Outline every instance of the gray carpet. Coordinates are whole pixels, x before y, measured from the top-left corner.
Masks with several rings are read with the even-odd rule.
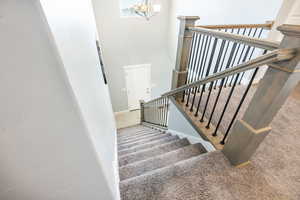
[[[252,158],[251,163],[245,167],[239,168],[232,167],[220,151],[213,152],[195,155],[190,151],[184,152],[190,154],[185,157],[179,153],[184,148],[189,149],[191,145],[184,143],[179,143],[183,139],[174,138],[170,141],[162,141],[156,140],[125,149],[128,152],[119,157],[120,168],[120,172],[122,179],[120,186],[121,196],[122,200],[215,200],[300,200],[300,136],[299,132],[300,126],[300,87],[299,85],[276,116],[271,125],[273,129],[260,146],[256,153]],[[125,133],[128,131],[133,135],[136,130],[141,131],[144,127],[139,126],[135,127],[131,127],[119,134],[126,134],[130,139],[130,134]],[[233,109],[228,109],[228,113],[232,113]],[[246,108],[242,108],[241,113]],[[240,97],[236,96],[237,101]],[[119,142],[123,142],[120,138]]]

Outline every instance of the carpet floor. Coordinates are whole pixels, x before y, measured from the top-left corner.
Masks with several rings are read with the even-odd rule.
[[[122,148],[119,152],[120,176],[121,177],[120,188],[121,196],[122,200],[242,200],[300,200],[300,194],[300,86],[298,86],[286,102],[274,119],[271,125],[273,129],[260,146],[252,159],[250,164],[240,168],[233,167],[220,151],[206,153],[201,144],[192,145],[185,139],[179,139],[178,137],[169,135],[161,131],[142,126],[135,126],[119,130],[118,138],[119,144]],[[250,90],[248,99],[250,99],[256,88]],[[228,113],[232,113],[229,106]],[[244,112],[242,107],[240,114]],[[228,117],[223,119],[230,121]],[[234,99],[239,99],[238,95]],[[226,125],[222,127],[225,129]],[[168,136],[161,136],[165,134]]]

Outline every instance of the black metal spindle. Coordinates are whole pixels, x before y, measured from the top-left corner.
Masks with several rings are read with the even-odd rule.
[[[189,72],[190,76],[188,77],[190,77],[188,82],[191,83],[195,72],[196,64],[195,65],[196,61],[197,54],[199,50],[199,45],[198,41],[199,37],[197,36],[200,34],[197,34],[193,37],[197,38],[195,40],[194,48],[193,46],[193,52],[191,60],[192,60],[191,63],[190,69],[192,69]],[[185,106],[189,106],[190,95],[191,93],[191,89],[187,89],[187,98]]]
[[[225,40],[223,40],[221,44],[221,45],[218,56],[216,62],[215,67],[213,73],[215,74],[218,70],[221,58],[224,50]],[[212,90],[214,83],[214,82],[213,80],[210,84],[209,89],[209,93],[207,98],[206,101],[203,113],[202,114],[202,118],[201,116],[200,122],[204,122],[204,118],[207,108],[210,98]]]
[[[203,61],[203,63],[201,63],[201,65],[203,68],[202,73],[201,71],[201,78],[204,78],[202,75],[204,75],[205,67],[206,67],[206,63],[209,52],[211,42],[212,38],[211,36],[207,36],[205,47],[206,52],[205,53],[205,57]],[[208,40],[208,44],[207,42]]]
[[[218,43],[218,38],[215,38],[214,41],[210,56],[210,58],[208,64],[206,73],[205,77],[207,77],[209,73],[211,68],[211,64],[213,60],[213,56],[216,49],[217,41]],[[201,102],[201,98],[202,100],[203,93],[205,89],[205,85],[206,84],[202,85],[202,88],[200,97],[198,103],[197,110],[195,114],[195,116],[198,116],[199,109]]]
[[[200,34],[198,43],[197,48],[197,59],[196,61],[198,62],[195,62],[195,69],[193,75],[192,82],[196,81],[198,77],[198,74],[201,69],[200,64],[202,58],[202,54],[203,38],[204,36]]]
[[[237,44],[237,47],[235,52],[234,53],[233,59],[232,59],[230,64],[226,66],[226,69],[232,67],[234,64],[237,57],[237,55],[239,51],[241,45],[239,42],[238,44],[236,43],[234,44]],[[227,85],[228,79],[231,77],[226,77],[224,85],[225,88]],[[244,28],[242,35],[244,35],[246,31],[246,28]],[[240,29],[239,28],[237,34],[239,34]]]
[[[217,105],[219,98],[223,88],[223,84],[224,84],[225,79],[224,77],[221,81],[221,82],[217,96],[215,100],[211,114],[209,118],[209,120],[206,126],[207,130],[208,129],[210,128],[210,124],[213,116],[214,114],[215,109]]]
[[[233,59],[235,57],[235,53],[238,45],[235,41],[235,43],[232,44],[234,45],[232,45],[229,57],[227,61],[227,63],[225,67],[225,70],[229,68],[232,62],[234,62]],[[225,80],[224,87],[226,87],[226,85],[228,77],[226,77]]]
[[[217,136],[217,132],[220,125],[222,121],[224,115],[228,106],[229,102],[231,98],[236,85],[240,74],[237,74],[233,85],[231,89],[228,97],[222,112],[216,127],[215,130],[213,134],[213,136]]]
[[[197,94],[198,87],[195,87],[194,93],[191,106],[190,108],[190,112],[193,112],[194,102],[195,102],[195,98]]]
[[[245,62],[247,58],[250,51],[251,46],[248,46],[243,59],[242,62]],[[243,72],[239,82],[240,85],[242,80],[242,79],[245,73],[246,72]]]
[[[252,50],[248,59],[248,60],[252,60],[251,59],[256,48],[257,47],[252,47]],[[240,79],[239,84],[241,84],[241,82],[245,74],[245,72],[243,72]],[[260,38],[262,34],[263,30],[263,28],[261,28],[261,31],[259,33],[258,38]],[[259,28],[256,28],[254,34],[253,33],[252,37],[255,37],[256,33],[258,29]]]
[[[194,38],[195,33],[193,33],[191,44],[189,52],[189,56],[188,67],[188,73],[189,71],[190,70],[191,60],[192,53],[194,49],[195,37]],[[185,96],[185,89],[182,93],[182,102],[184,102]],[[189,83],[188,82],[189,77],[189,72],[188,74],[186,80],[185,79],[185,84]]]
[[[199,80],[200,75],[203,68],[202,65],[204,59],[205,49],[202,47],[204,47],[205,39],[205,35],[203,35],[201,45],[200,51],[199,62],[197,64],[197,69],[198,69],[196,73],[196,76],[194,81]]]
[[[205,44],[204,47],[205,45],[203,52],[203,59],[201,61],[201,65],[202,71],[201,69],[200,79],[202,79],[204,74],[206,65],[207,57],[209,53],[210,46],[212,38],[212,37],[207,35],[206,38]],[[200,87],[198,87],[198,92],[200,92]]]
[[[218,71],[222,71],[223,66],[228,50],[228,49],[230,45],[230,41],[225,40],[225,47],[226,45],[225,50],[220,66],[220,70]],[[218,84],[218,79],[215,83],[214,89],[216,89],[216,88]],[[234,29],[231,29],[231,33],[235,32],[234,31]],[[226,28],[226,30],[225,33],[227,30]]]
[[[196,34],[196,39],[195,48],[194,46],[195,53],[193,57],[195,58],[193,58],[191,74],[189,82],[190,83],[194,81],[195,73],[195,72],[197,69],[197,65],[198,61],[199,53],[200,44],[202,35],[200,34]]]
[[[259,68],[256,68],[247,87],[242,97],[236,110],[230,123],[222,140],[220,143],[224,145],[225,143],[225,141],[232,126],[234,121],[235,121],[236,118],[241,107],[242,106],[245,99],[248,93],[254,79],[257,73],[258,69]]]

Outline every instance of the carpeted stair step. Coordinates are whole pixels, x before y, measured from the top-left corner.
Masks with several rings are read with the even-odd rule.
[[[133,137],[138,136],[144,135],[145,134],[161,132],[158,130],[153,129],[149,130],[146,130],[138,132],[127,134],[125,134],[121,135],[123,134],[118,134],[118,141]]]
[[[216,173],[222,175],[223,171],[230,166],[227,159],[224,157],[223,153],[219,151],[202,154],[176,163],[171,165],[148,172],[142,175],[120,181],[120,191],[122,200],[169,200],[173,199],[188,200],[198,200],[202,199],[209,200],[213,200],[209,191],[208,185],[214,185],[213,180],[208,184],[204,178],[206,176],[212,173]]]
[[[120,167],[127,164],[147,159],[153,157],[157,155],[166,153],[180,148],[186,146],[190,144],[188,140],[186,139],[177,139],[179,140],[171,141],[169,142],[164,144],[158,145],[152,148],[143,149],[139,151],[124,155],[119,157],[119,165]]]
[[[169,134],[164,134],[158,135],[155,137],[148,138],[139,140],[137,141],[131,142],[124,144],[118,146],[118,149],[121,150],[130,148],[136,146],[149,143],[150,142],[151,142],[162,139],[168,137],[172,136],[172,135],[168,133]]]
[[[177,136],[170,136],[157,140],[144,144],[138,145],[130,148],[124,149],[119,151],[118,154],[120,156],[131,153],[136,152],[142,149],[151,148],[152,148],[158,145],[162,144],[179,139],[179,137]]]
[[[128,134],[137,132],[145,130],[149,130],[153,128],[151,128],[147,127],[139,125],[139,126],[130,127],[124,128],[118,130],[118,133],[123,134],[123,133]]]
[[[122,138],[118,139],[118,142],[119,144],[131,141],[138,140],[144,138],[153,136],[159,134],[163,134],[166,132],[155,131],[157,132],[148,132],[138,135],[136,135],[129,137]]]
[[[163,154],[142,161],[131,163],[131,164],[120,167],[120,181],[130,178],[141,175],[147,172],[160,168],[173,164],[182,160],[184,160],[201,154],[206,152],[205,148],[199,143],[198,144],[194,144]]]
[[[144,135],[132,137],[130,138],[118,141],[118,144],[121,145],[128,143],[135,142],[133,141],[138,141],[144,139],[154,137],[156,136],[165,134],[165,132],[158,132],[156,133],[152,133]]]

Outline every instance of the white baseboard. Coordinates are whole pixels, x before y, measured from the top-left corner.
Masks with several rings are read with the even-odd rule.
[[[131,111],[129,110],[124,110],[122,111],[114,112],[115,117],[117,115],[123,114]]]
[[[116,200],[121,200],[120,193],[119,185],[120,181],[119,172],[118,152],[117,135],[115,138],[115,160],[113,162],[115,163],[113,163],[115,178],[116,188],[117,186],[116,190],[117,192],[116,196]]]
[[[180,132],[170,129],[169,128],[167,132],[173,134],[171,135],[176,135],[180,138],[187,138],[190,143],[193,144],[197,143],[201,143],[205,149],[209,152],[214,151],[216,150],[212,144],[210,142],[206,141],[199,137],[193,136]]]

